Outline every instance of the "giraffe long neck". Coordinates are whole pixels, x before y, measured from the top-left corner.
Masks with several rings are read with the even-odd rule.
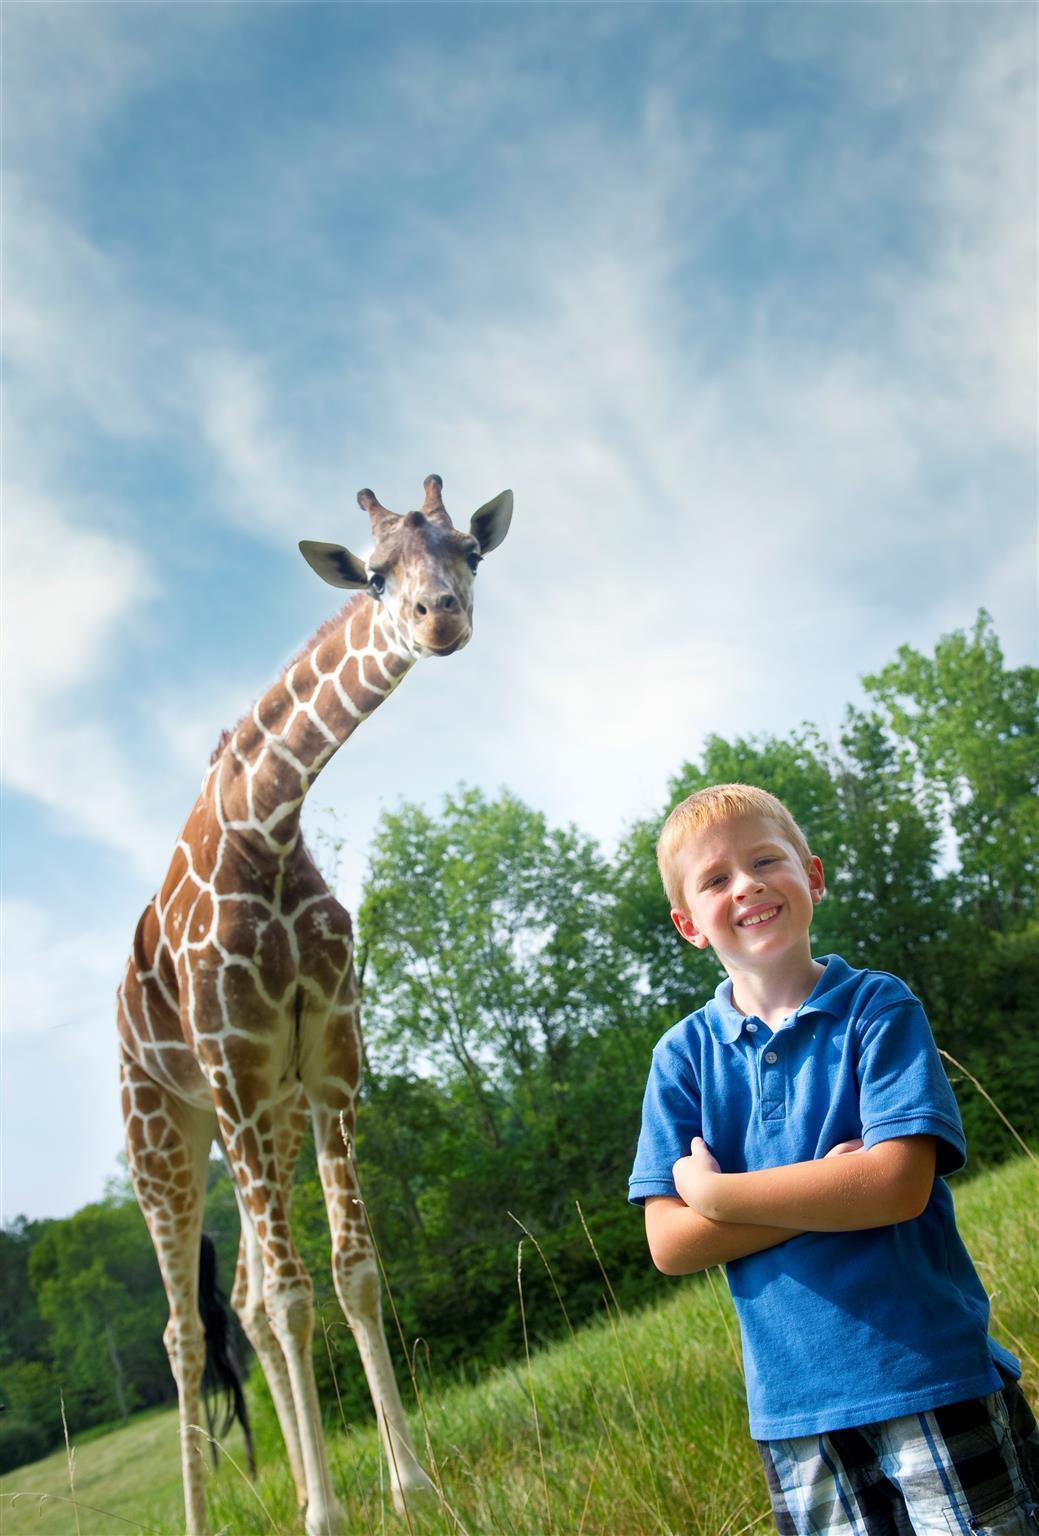
[[[391,693],[415,661],[383,607],[365,595],[356,598],[317,633],[308,647],[285,671],[234,730],[215,765],[211,782],[221,823],[263,859],[282,860],[299,842],[302,804],[319,773],[346,739]]]

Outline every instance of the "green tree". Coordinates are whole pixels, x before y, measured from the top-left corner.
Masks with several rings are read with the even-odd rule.
[[[359,914],[359,931],[366,954],[366,1031],[382,1061],[399,1071],[418,1061],[466,1087],[490,1143],[501,1146],[500,1093],[502,1086],[543,1070],[559,1079],[577,1037],[609,1027],[622,1013],[628,976],[607,920],[611,898],[610,875],[596,843],[573,827],[551,830],[543,817],[506,792],[493,802],[476,790],[464,789],[446,798],[439,818],[411,804],[384,816],[376,832],[370,869]]]
[[[1007,668],[989,615],[981,610],[970,633],[955,631],[939,640],[932,658],[903,645],[893,662],[863,683],[900,751],[903,776],[923,806],[935,804],[947,817],[956,838],[958,902],[990,932],[1013,932],[1036,916],[1039,896],[1039,667]]]
[[[828,947],[837,948],[851,964],[898,973],[933,1003],[941,1000],[947,951],[954,919],[953,883],[938,873],[941,844],[941,821],[934,804],[916,797],[899,770],[898,746],[876,715],[849,708],[839,748],[827,754],[836,794],[832,855],[827,868],[827,903],[820,915]]]
[[[59,1400],[48,1358],[47,1327],[37,1308],[29,1279],[29,1259],[33,1247],[50,1223],[30,1222],[21,1217],[0,1232],[0,1440],[0,1473],[46,1454],[61,1433]]]
[[[543,1231],[569,1226],[558,1260],[563,1268],[590,1274],[596,1263],[575,1220],[574,1199],[615,1201],[617,1167],[632,1151],[648,1044],[631,953],[617,938],[614,873],[593,841],[572,827],[552,828],[540,814],[505,792],[494,800],[464,788],[446,799],[438,815],[407,805],[380,822],[358,920],[366,960],[364,1010],[370,1060],[358,1128],[359,1168],[407,1331],[436,1339],[441,1361],[470,1355],[475,1334],[485,1358],[508,1358],[518,1338],[513,1276],[518,1230],[509,1211]]]
[[[148,1233],[136,1204],[121,1201],[90,1204],[65,1221],[50,1223],[32,1251],[28,1268],[39,1311],[47,1325],[55,1382],[64,1393],[70,1423],[79,1426],[114,1418],[134,1408],[173,1398],[174,1388],[161,1337],[168,1311]]]

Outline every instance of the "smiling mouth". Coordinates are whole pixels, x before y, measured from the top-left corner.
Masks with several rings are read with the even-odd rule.
[[[758,926],[768,922],[776,916],[780,910],[778,906],[744,918],[739,921],[738,926],[746,928]]]

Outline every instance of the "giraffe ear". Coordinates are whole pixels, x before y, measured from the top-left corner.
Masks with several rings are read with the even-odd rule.
[[[480,507],[471,517],[470,532],[476,539],[483,554],[494,549],[503,542],[508,532],[511,521],[513,508],[513,494],[511,490],[505,490],[492,500]]]
[[[365,564],[342,545],[303,540],[299,544],[300,551],[308,563],[325,581],[334,586],[353,589],[369,587],[369,576]]]

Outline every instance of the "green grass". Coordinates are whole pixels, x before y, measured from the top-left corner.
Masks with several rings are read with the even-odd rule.
[[[661,1301],[643,1313],[586,1326],[572,1339],[470,1387],[421,1381],[422,1405],[412,1424],[439,1491],[401,1520],[390,1509],[375,1428],[342,1432],[330,1441],[334,1478],[351,1533],[422,1536],[461,1531],[477,1536],[724,1536],[771,1528],[758,1456],[747,1438],[734,1317],[720,1272],[690,1281],[660,1281]],[[128,1529],[115,1514],[171,1536],[182,1530],[175,1413],[155,1413],[81,1447],[76,1458],[76,1512],[68,1504],[40,1503],[38,1495],[69,1498],[64,1454],[10,1474],[3,1484],[2,1532],[76,1533],[92,1536]],[[960,1225],[993,1299],[994,1332],[1024,1359],[1026,1388],[1035,1397],[1039,1382],[1039,1170],[1025,1158],[963,1184],[956,1193]],[[213,1530],[234,1533],[300,1530],[292,1485],[283,1463],[265,1465],[254,1493],[229,1465],[208,1480]],[[529,1241],[523,1247],[524,1271],[541,1262]]]
[[[68,1463],[64,1449],[6,1476],[1,1482],[0,1526],[3,1536],[29,1530],[45,1536],[78,1530],[85,1536],[103,1536],[121,1529],[131,1533],[135,1525],[123,1524],[121,1516],[149,1529],[176,1531],[182,1523],[177,1412],[173,1410],[156,1410],[136,1416],[128,1426],[91,1438],[74,1450],[75,1505],[70,1492]]]

